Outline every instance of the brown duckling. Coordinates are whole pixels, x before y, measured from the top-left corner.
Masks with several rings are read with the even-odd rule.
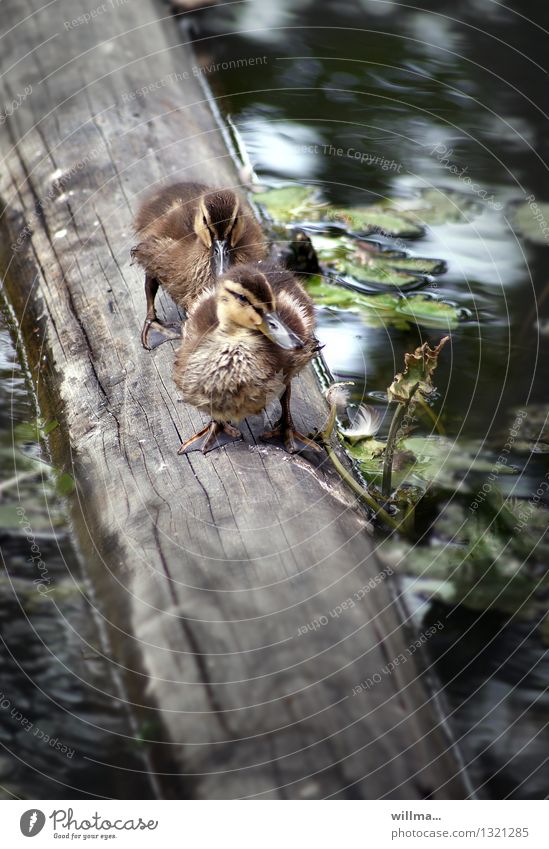
[[[147,312],[141,338],[143,346],[149,350],[170,338],[178,338],[174,325],[166,325],[157,318],[154,303],[159,284],[163,286],[177,304],[187,310],[196,297],[231,265],[259,260],[266,255],[266,244],[260,227],[247,203],[230,189],[213,189],[199,183],[188,182],[175,184],[161,189],[144,201],[135,217],[135,230],[141,241],[132,249],[132,255],[145,270],[145,287]]]
[[[211,423],[181,445],[178,454],[200,449],[204,453],[241,438],[241,434],[231,423],[259,413],[275,398],[281,398],[282,414],[274,430],[263,434],[262,440],[280,439],[290,453],[310,448],[318,451],[318,445],[295,430],[290,411],[291,381],[313,357],[318,348],[315,332],[314,304],[290,271],[279,266],[261,263],[235,266],[221,277],[215,289],[205,292],[190,309],[185,326],[183,342],[176,355],[174,379],[182,394],[183,400],[211,416]]]

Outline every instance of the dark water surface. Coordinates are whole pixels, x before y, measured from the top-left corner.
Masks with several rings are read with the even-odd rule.
[[[2,567],[0,574],[0,798],[147,798],[152,791],[144,775],[145,766],[124,706],[126,697],[113,673],[106,642],[100,638],[92,593],[80,570],[75,555],[63,495],[71,490],[71,480],[51,467],[39,432],[56,427],[54,422],[44,423],[37,433],[37,413],[28,375],[16,353],[9,330],[10,314],[0,312],[0,547]]]
[[[537,204],[549,201],[547,129],[549,10],[538,1],[502,4],[488,0],[402,4],[388,0],[323,1],[279,0],[275,3],[242,2],[199,13],[191,19],[202,69],[223,114],[230,117],[261,182],[272,184],[295,182],[319,186],[325,201],[338,206],[374,203],[392,197],[411,200],[435,187],[460,208],[427,227],[424,237],[403,245],[414,254],[444,259],[448,269],[429,290],[432,295],[459,307],[466,319],[452,329],[452,347],[444,352],[435,378],[440,395],[435,406],[457,458],[453,479],[455,493],[467,478],[468,501],[440,489],[426,499],[415,548],[388,546],[388,559],[400,566],[408,604],[419,623],[444,618],[446,628],[428,646],[451,710],[453,724],[479,792],[498,797],[545,797],[549,792],[547,572],[546,513],[536,509],[536,528],[520,532],[525,543],[519,554],[509,543],[518,533],[510,526],[481,528],[474,559],[464,554],[458,568],[450,571],[447,554],[471,541],[471,525],[464,526],[474,493],[482,490],[519,412],[521,426],[504,464],[517,467],[514,476],[498,472],[490,489],[522,500],[529,513],[547,502],[544,480],[549,468],[545,436],[548,396],[549,238],[549,212],[524,237],[513,225],[517,208],[524,207],[533,219]],[[395,372],[402,370],[403,354],[424,341],[437,342],[445,329],[371,327],[359,315],[325,308],[319,310],[319,332],[328,366],[336,378],[355,380],[355,396],[380,404]],[[480,451],[487,451],[484,467],[472,462]]]

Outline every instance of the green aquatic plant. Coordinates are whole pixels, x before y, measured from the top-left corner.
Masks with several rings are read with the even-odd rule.
[[[327,205],[320,200],[320,194],[317,188],[296,184],[292,184],[259,193],[254,199],[267,213],[274,222],[280,224],[286,224],[302,220],[318,220]]]
[[[74,492],[75,482],[72,475],[57,468],[41,457],[41,444],[55,430],[60,426],[58,421],[38,418],[29,422],[17,423],[12,434],[4,433],[0,442],[0,463],[12,473],[0,483],[0,529],[9,530],[17,529],[22,523],[22,516],[27,516],[35,528],[39,529],[60,524],[64,521],[58,496],[65,497]],[[23,513],[19,512],[22,507]]]
[[[60,425],[57,420],[47,420],[38,418],[30,422],[22,422],[16,425],[14,433],[17,442],[37,442],[42,440]]]
[[[327,214],[326,220],[342,224],[351,232],[359,234],[371,234],[376,233],[384,235],[402,238],[418,238],[425,234],[424,228],[412,215],[400,214],[395,210],[390,208],[384,208],[380,203],[369,206],[360,206],[345,208],[337,207],[331,208]]]
[[[419,492],[424,493],[428,488],[436,486],[438,491],[455,492],[459,490],[461,494],[471,490],[473,483],[464,483],[463,479],[465,471],[477,474],[492,472],[496,463],[496,455],[483,450],[480,443],[474,440],[452,439],[436,434],[427,435],[405,435],[398,441],[394,454],[392,473],[393,482],[399,487],[406,481],[414,484]],[[385,444],[376,440],[365,439],[349,445],[347,450],[356,461],[365,478],[373,482],[380,480],[382,476]],[[498,467],[498,475],[517,475],[516,469],[510,466]]]
[[[440,274],[446,269],[442,260],[409,256],[403,252],[395,251],[382,251],[373,243],[344,236],[328,236],[312,233],[311,239],[319,260],[339,274],[365,284],[403,288],[415,287],[425,284],[431,275]]]
[[[343,310],[360,315],[362,321],[369,327],[394,327],[398,329],[407,330],[414,326],[451,329],[457,326],[461,321],[459,309],[451,304],[420,294],[400,294],[385,292],[370,295],[359,292],[349,287],[332,282],[319,275],[314,275],[305,280],[305,285],[310,295],[318,306],[338,310]]]
[[[389,514],[385,509],[367,489],[360,485],[353,475],[343,464],[339,459],[331,444],[332,435],[335,427],[338,411],[345,407],[348,399],[347,383],[337,383],[329,387],[326,393],[326,398],[329,405],[329,413],[324,428],[312,435],[324,448],[332,464],[340,476],[347,484],[354,493],[372,509],[374,517],[381,519],[388,526],[395,530],[399,529],[402,523]]]
[[[407,238],[416,238],[424,234],[424,228],[410,216],[383,207],[379,205],[348,207],[331,207],[321,200],[319,190],[314,187],[293,184],[269,190],[258,194],[255,200],[276,224],[286,224],[299,221],[322,222],[343,226],[351,232],[363,234],[376,233]]]
[[[299,221],[320,222],[342,226],[351,233],[364,235],[376,233],[385,236],[405,238],[419,238],[425,233],[425,225],[466,222],[482,213],[482,205],[468,194],[452,190],[426,189],[412,198],[387,198],[370,205],[360,205],[352,207],[330,206],[323,201],[318,187],[291,184],[261,192],[255,196],[255,200],[276,224],[286,224]]]
[[[453,605],[459,604],[476,611],[493,610],[512,618],[538,622],[540,633],[545,643],[549,643],[549,620],[547,616],[546,595],[549,590],[549,571],[547,567],[549,548],[544,539],[549,519],[549,511],[539,505],[531,512],[527,526],[521,527],[520,517],[525,503],[514,500],[505,500],[499,495],[473,513],[467,506],[456,501],[441,506],[440,516],[436,524],[436,534],[427,545],[409,546],[405,541],[385,546],[384,553],[395,569],[403,568],[408,576],[416,576],[414,591]]]

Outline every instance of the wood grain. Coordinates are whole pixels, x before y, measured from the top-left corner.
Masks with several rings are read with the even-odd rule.
[[[44,3],[3,0],[4,101],[33,88],[3,128],[0,192],[5,206],[2,235],[5,284],[23,329],[43,408],[63,424],[53,443],[54,458],[78,481],[72,507],[77,538],[112,649],[136,713],[148,719],[146,740],[159,776],[159,795],[207,798],[453,798],[467,795],[458,760],[408,647],[414,636],[403,626],[389,578],[358,596],[381,568],[365,515],[323,460],[316,465],[255,442],[263,421],[247,421],[245,443],[208,455],[177,456],[178,443],[204,423],[200,414],[178,401],[172,378],[173,345],[148,353],[140,347],[139,333],[144,314],[143,279],[130,262],[133,214],[143,193],[165,181],[191,179],[236,186],[238,179],[224,139],[192,71],[194,58],[161,5],[105,2],[106,10],[87,23],[70,24],[90,11],[83,0]],[[312,369],[295,386],[295,420],[301,431],[321,423],[327,412]],[[356,696],[352,689],[377,672],[380,682]],[[391,674],[380,671],[401,654],[407,657]],[[165,297],[160,299],[164,315],[174,310]]]

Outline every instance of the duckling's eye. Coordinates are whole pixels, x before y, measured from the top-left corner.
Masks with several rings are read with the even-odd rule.
[[[240,302],[244,304],[248,304],[250,303],[247,297],[241,294],[238,294],[238,298]]]

